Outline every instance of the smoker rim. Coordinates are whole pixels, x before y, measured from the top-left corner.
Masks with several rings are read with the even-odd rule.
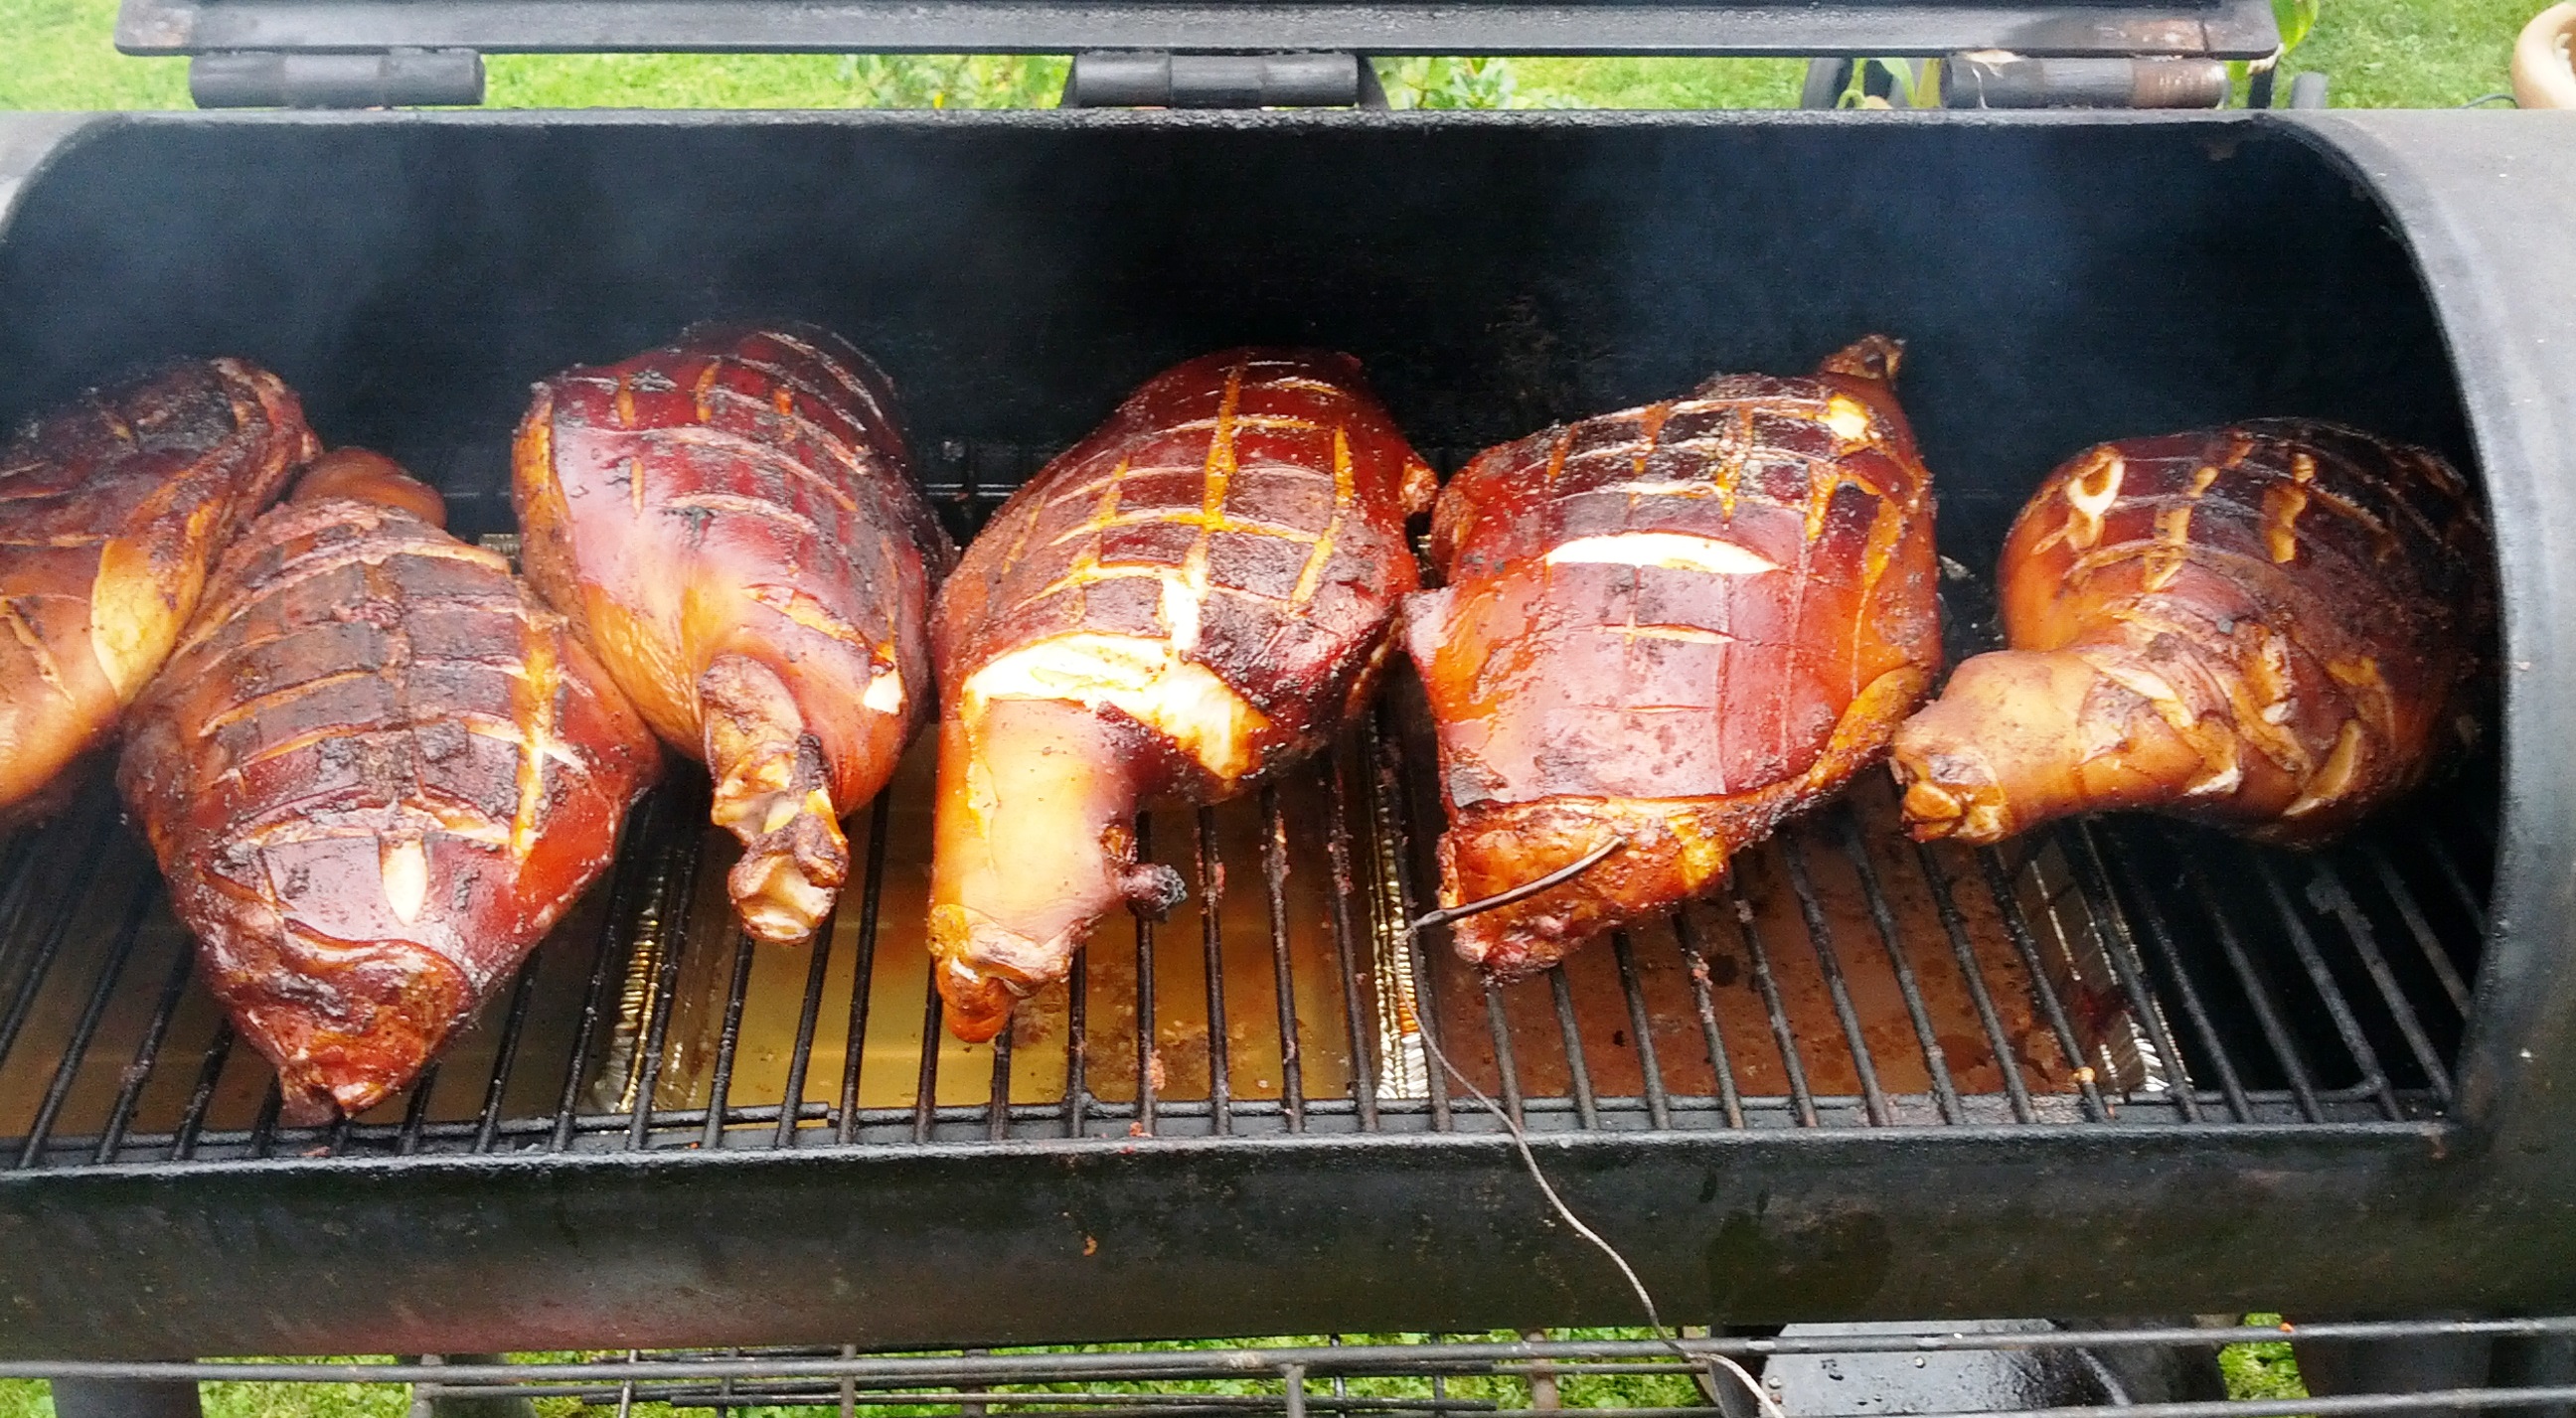
[[[2576,764],[2551,760],[2576,697],[2576,628],[2550,615],[2576,588],[2576,512],[2550,480],[2576,453],[2576,369],[2546,353],[2576,348],[2576,271],[2551,260],[2576,222],[2576,115],[2373,114],[2289,115],[1756,115],[536,114],[167,116],[0,120],[1,185],[110,127],[202,124],[562,126],[797,125],[1054,129],[1187,128],[1293,132],[1503,126],[1656,130],[1833,122],[1989,125],[2193,124],[2217,158],[2234,136],[2283,135],[2321,150],[2390,213],[2448,345],[2497,524],[2509,657],[2530,663],[2510,676],[2503,740],[2507,771],[2493,929],[2462,1059],[2459,1123],[2238,1131],[2119,1125],[2020,1144],[1968,1139],[1765,1136],[1783,1172],[1816,1181],[1835,1155],[2058,1164],[2052,1183],[2153,1179],[2162,1195],[2228,1175],[2204,1215],[2231,1224],[2294,1209],[2313,1239],[2375,1224],[2382,1243],[2350,1258],[2337,1282],[2308,1266],[2286,1284],[2305,1303],[2374,1277],[2384,1303],[2437,1306],[2550,1303],[2576,1282],[2565,1178],[2576,1141],[2576,1103],[2546,1067],[2576,1046],[2576,873]],[[0,1233],[28,1224],[78,1227],[88,1246],[153,1236],[160,1260],[92,1254],[139,1277],[220,1235],[301,1247],[311,1224],[383,1209],[341,1164],[328,1174],[283,1161],[108,1179],[66,1169],[0,1179]],[[473,1214],[451,1218],[528,1239],[583,1202],[570,1195],[590,1173],[492,1158],[415,1162],[481,1188]],[[1563,1147],[1572,1168],[1632,1197],[1705,1174],[1741,1188],[1744,1170],[1689,1165],[1731,1156],[1700,1135],[1671,1139],[1608,1137]],[[2069,1220],[2048,1195],[1890,1200],[1888,1215],[1938,1220],[1952,1245],[1995,1240],[2004,1226],[2027,1255],[2070,1243]],[[1447,1148],[1408,1136],[1400,1179],[1430,1183],[1429,1196],[1491,1195],[1520,1183],[1499,1138],[1461,1138]],[[1029,1145],[974,1153],[1018,1176],[1114,1172],[1122,1153]],[[762,1199],[815,1199],[859,1176],[900,1171],[838,1153],[758,1176],[803,1179]],[[1259,1174],[1322,1159],[1267,1138],[1254,1145],[1170,1140],[1183,1157],[1237,1158]],[[587,1202],[604,1208],[653,1180],[704,1175],[696,1158],[605,1158],[625,1184]],[[78,1346],[46,1323],[0,1322],[0,1351]],[[1129,1226],[1155,1224],[1181,1201],[1164,1196],[1124,1217]],[[12,1297],[66,1292],[43,1276],[10,1277]],[[2101,1202],[2115,1218],[2151,1211],[2153,1197]],[[139,1311],[127,1348],[169,1332]],[[2113,1289],[2094,1301],[2137,1309],[2133,1292]],[[57,125],[48,141],[10,140],[47,121]],[[2243,1282],[2213,1272],[2195,1293]],[[294,1235],[271,1224],[302,1205]],[[1197,1197],[1203,1226],[1226,1208]],[[2054,1280],[2014,1275],[2023,1295]]]
[[[13,213],[56,162],[119,129],[160,127],[545,129],[701,127],[882,129],[900,131],[1362,133],[1494,128],[1548,132],[1843,127],[1890,129],[2169,128],[2199,134],[2212,161],[2224,161],[2245,137],[2284,137],[2322,156],[2382,211],[2422,288],[2452,365],[2495,536],[2505,669],[2498,713],[2503,781],[2489,927],[2456,1066],[2459,1096],[2446,1121],[2460,1156],[2500,1154],[2506,1171],[2539,1178],[2535,1160],[2562,1147],[2576,1153],[2576,1090],[2552,1090],[2542,1059],[2576,1055],[2576,875],[2553,883],[2549,862],[2576,860],[2576,764],[2551,757],[2546,746],[2575,732],[2576,628],[2540,608],[2576,603],[2576,500],[2556,495],[2547,469],[2576,466],[2576,359],[2553,385],[2545,351],[2576,350],[2576,263],[2551,262],[2552,240],[2576,229],[2576,113],[2371,110],[2332,112],[1613,110],[1414,112],[1307,110],[533,110],[0,114],[0,245],[8,242]]]

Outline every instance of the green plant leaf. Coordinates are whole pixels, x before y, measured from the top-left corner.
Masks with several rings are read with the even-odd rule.
[[[2281,36],[2283,55],[2295,49],[2313,29],[2317,21],[2322,0],[2272,0],[2272,7]]]

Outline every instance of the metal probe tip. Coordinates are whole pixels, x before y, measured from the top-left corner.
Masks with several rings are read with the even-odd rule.
[[[1579,876],[1627,845],[1627,837],[1614,835],[1580,859],[1564,867],[1531,881],[1479,900],[1426,913],[1407,924],[1406,931],[1413,933],[1512,904],[1538,894]]]

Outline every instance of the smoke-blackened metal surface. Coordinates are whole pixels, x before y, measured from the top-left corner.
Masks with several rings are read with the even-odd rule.
[[[216,1026],[136,849],[100,798],[0,857],[0,1192],[0,1351],[330,1352],[795,1340],[921,1343],[1623,1320],[1625,1289],[1547,1218],[1499,1129],[1406,1034],[1427,1019],[1464,1072],[1528,1124],[1551,1176],[1691,1318],[2191,1311],[2258,1299],[2319,1309],[2484,1304],[2563,1291],[2562,1243],[2529,1223],[2547,1178],[2481,1149],[2495,1095],[2455,1065],[2499,1015],[2474,989],[2498,956],[2540,981],[2550,949],[2531,913],[2489,916],[2490,861],[2516,871],[2520,739],[2508,718],[2505,814],[2475,771],[2332,854],[2291,857],[2152,823],[2082,823],[1997,853],[1912,848],[1869,786],[1746,859],[1726,894],[1497,993],[1394,927],[1424,906],[1433,809],[1402,695],[1316,775],[1205,814],[1157,814],[1142,835],[1195,889],[1172,920],[1104,929],[1075,979],[997,1049],[942,1043],[920,950],[922,765],[852,823],[854,883],[822,948],[750,950],[721,923],[724,852],[683,780],[638,815],[624,861],[420,1090],[334,1129],[283,1129],[265,1075]],[[1168,118],[1053,116],[979,120],[421,118],[102,121],[29,182],[0,245],[0,357],[27,375],[0,394],[14,416],[129,360],[194,348],[251,354],[299,384],[326,439],[386,446],[441,482],[466,533],[504,528],[502,441],[532,378],[717,315],[794,314],[841,327],[894,373],[954,532],[1162,362],[1246,338],[1351,348],[1435,463],[1570,415],[1671,393],[1716,368],[1800,368],[1862,328],[1910,338],[1902,392],[1933,471],[1957,617],[2010,513],[2058,456],[2105,436],[2277,411],[2346,418],[2437,446],[2519,498],[2523,471],[2478,461],[2506,430],[2487,384],[2452,378],[2453,349],[2505,384],[2552,378],[2455,324],[2421,278],[2478,218],[2421,194],[2401,229],[2331,152],[2270,119]],[[2530,542],[2499,533],[2510,589]]]

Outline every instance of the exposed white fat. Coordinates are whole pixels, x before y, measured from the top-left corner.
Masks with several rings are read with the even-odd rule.
[[[2065,497],[2070,506],[2098,533],[2101,520],[2117,500],[2124,479],[2125,462],[2118,454],[2109,454],[2098,465],[2070,479],[2065,488]]]
[[[1859,401],[1846,394],[1837,393],[1829,397],[1822,422],[1844,443],[1857,443],[1865,440],[1871,425],[1870,413]]]
[[[870,682],[861,699],[865,707],[887,715],[900,715],[906,702],[905,693],[899,670],[892,666],[887,666]]]
[[[94,659],[122,702],[130,702],[169,652],[179,632],[177,590],[151,565],[147,551],[125,539],[113,539],[104,547],[91,590],[91,648]]]
[[[1173,643],[1164,639],[1082,632],[1037,642],[993,661],[970,677],[964,687],[967,715],[976,716],[985,702],[1001,699],[1065,700],[1092,708],[1111,707],[1163,734],[1220,780],[1233,781],[1251,768],[1250,740],[1268,719],[1210,670],[1181,658]]]
[[[425,902],[429,872],[424,844],[416,837],[380,844],[380,867],[386,900],[394,915],[406,925],[415,923]]]
[[[1779,570],[1777,563],[1735,543],[1709,537],[1671,532],[1631,532],[1579,538],[1551,549],[1543,559],[1548,564],[1610,564],[1673,569],[1724,575],[1753,575]]]
[[[1161,577],[1160,612],[1172,649],[1185,654],[1197,648],[1200,632],[1201,598],[1178,577]]]

